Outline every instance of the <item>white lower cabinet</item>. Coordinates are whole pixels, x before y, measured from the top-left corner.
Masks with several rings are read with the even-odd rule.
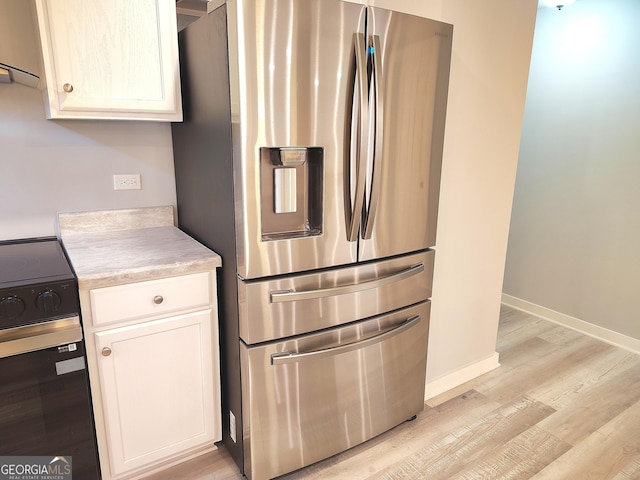
[[[211,335],[211,310],[198,312],[95,333],[100,375],[106,434],[108,442],[111,472],[116,475],[172,456],[215,439],[214,419],[216,410],[213,404],[213,374]]]
[[[80,291],[102,476],[103,480],[137,478],[215,448],[214,442],[221,440],[219,357],[215,272],[210,271]]]

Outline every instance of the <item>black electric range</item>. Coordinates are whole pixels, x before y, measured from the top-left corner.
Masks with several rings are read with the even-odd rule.
[[[41,238],[7,241],[0,242],[0,329],[10,328],[37,323],[67,316],[77,316],[79,311],[77,285],[75,277],[58,239],[47,237]]]
[[[0,242],[0,407],[0,470],[18,457],[29,457],[29,464],[64,462],[63,468],[70,468],[74,479],[100,479],[100,472],[80,316],[77,282],[58,239],[48,237]]]

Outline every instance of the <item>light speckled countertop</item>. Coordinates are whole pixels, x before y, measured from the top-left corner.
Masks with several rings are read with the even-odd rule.
[[[205,247],[174,226],[173,206],[72,213],[58,214],[59,235],[77,276],[79,289],[96,288],[209,270],[222,266],[219,255]]]

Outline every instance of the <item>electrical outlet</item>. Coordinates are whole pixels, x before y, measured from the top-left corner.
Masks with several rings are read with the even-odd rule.
[[[141,183],[140,174],[117,174],[113,176],[114,190],[130,190],[141,189]]]

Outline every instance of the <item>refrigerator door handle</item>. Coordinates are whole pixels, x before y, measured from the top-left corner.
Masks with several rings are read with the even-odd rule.
[[[296,353],[294,352],[286,352],[271,355],[271,364],[275,366],[280,365],[300,362],[306,360],[338,355],[367,347],[389,339],[415,326],[421,322],[421,315],[415,315],[408,318],[402,323],[384,332],[362,340],[333,347],[305,352]]]
[[[381,62],[382,53],[379,35],[372,35],[371,38],[370,50],[373,68],[373,77],[371,94],[374,98],[374,102],[371,101],[374,118],[374,127],[373,160],[370,196],[369,203],[362,233],[362,239],[370,239],[372,235],[378,204],[380,199],[382,172],[381,173],[382,144],[384,132],[384,79]]]
[[[395,273],[359,283],[321,289],[297,291],[287,290],[269,291],[271,303],[290,302],[304,300],[315,299],[353,293],[380,287],[409,278],[424,271],[424,264],[420,263]]]
[[[358,96],[352,95],[351,125],[350,132],[356,131],[355,156],[353,150],[353,139],[349,143],[349,153],[345,167],[344,177],[345,185],[345,210],[349,216],[347,220],[347,240],[353,242],[357,240],[363,208],[366,178],[366,170],[362,159],[366,157],[368,145],[368,103],[367,98],[368,86],[365,39],[363,33],[354,33],[355,62],[355,76],[354,89],[358,89]],[[351,167],[355,167],[356,184],[353,204],[351,204]],[[357,101],[357,112],[353,112]]]

